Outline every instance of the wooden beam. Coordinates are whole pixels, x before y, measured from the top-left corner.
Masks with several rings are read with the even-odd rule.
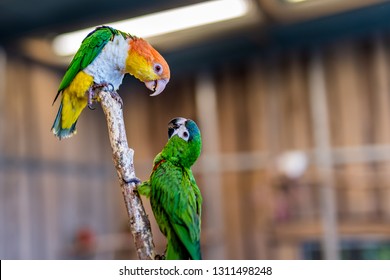
[[[201,129],[203,146],[201,159],[208,156],[212,157],[212,160],[201,160],[198,165],[197,171],[202,175],[202,186],[200,186],[204,200],[203,205],[204,210],[203,212],[202,225],[207,225],[208,232],[211,232],[207,236],[207,255],[203,256],[207,259],[223,259],[225,256],[225,246],[226,242],[224,216],[223,210],[225,207],[222,198],[222,174],[218,168],[221,163],[219,159],[219,155],[220,147],[219,148],[220,139],[218,131],[218,117],[217,94],[212,74],[207,71],[203,71],[197,77],[195,87],[196,114],[199,121],[199,126]],[[207,217],[205,217],[204,213],[207,213]]]
[[[328,111],[323,61],[322,60],[322,55],[319,51],[314,51],[311,56],[309,68],[309,83],[311,107],[311,114],[313,123],[313,127],[315,151],[315,158],[317,169],[321,183],[321,194],[320,198],[322,211],[321,211],[323,231],[323,247],[325,259],[339,259],[339,244],[337,228],[337,214],[335,192],[335,183],[333,171],[333,163],[331,155],[331,146]]]

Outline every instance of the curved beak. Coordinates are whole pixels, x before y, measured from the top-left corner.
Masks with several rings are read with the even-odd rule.
[[[150,96],[156,96],[158,95],[165,89],[166,85],[169,81],[169,79],[159,79],[161,80],[148,81],[144,83],[149,90],[154,91]]]

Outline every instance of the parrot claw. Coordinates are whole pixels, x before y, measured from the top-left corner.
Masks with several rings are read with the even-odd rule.
[[[154,259],[157,260],[165,260],[165,255],[160,255],[156,254]]]
[[[106,86],[105,86],[110,93],[114,92],[114,87],[111,83],[107,83]]]
[[[96,109],[92,106],[94,95],[94,93],[93,88],[90,88],[88,91],[88,107],[90,110],[94,110]]]
[[[128,184],[132,183],[136,185],[138,185],[142,182],[139,178],[135,177],[131,178],[128,180],[123,179],[124,182]]]
[[[111,97],[117,101],[121,106],[121,108],[123,107],[123,103],[122,99],[116,91],[112,83],[103,82],[99,84],[94,84],[90,90],[88,92],[88,107],[93,110],[94,109],[91,105],[95,94],[94,93],[96,89],[103,90],[104,90],[110,93]]]
[[[122,109],[123,106],[123,101],[122,99],[116,91],[109,91],[111,95],[112,98],[115,99],[120,105]]]

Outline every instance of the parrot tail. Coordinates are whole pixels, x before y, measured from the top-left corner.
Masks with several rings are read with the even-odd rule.
[[[71,137],[72,135],[76,133],[76,128],[77,118],[76,121],[69,127],[71,128],[62,128],[62,112],[63,104],[61,103],[57,114],[55,120],[51,129],[55,136],[59,138],[59,139]]]
[[[185,245],[179,238],[175,233],[171,233],[169,238],[167,238],[168,242],[165,255],[167,260],[200,260],[202,259],[200,247],[200,241],[189,244]]]

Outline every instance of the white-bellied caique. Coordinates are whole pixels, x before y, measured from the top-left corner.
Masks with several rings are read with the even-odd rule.
[[[92,109],[92,102],[98,99],[97,94],[102,90],[108,90],[115,99],[122,104],[122,100],[116,92],[121,84],[125,74],[128,73],[145,83],[146,87],[154,92],[150,96],[155,96],[161,93],[164,89],[170,78],[170,70],[168,65],[164,58],[145,40],[113,28],[108,26],[102,26],[97,28],[86,36],[77,52],[74,56],[61,82],[53,104],[61,93],[61,103],[52,128],[53,133],[60,139],[72,136],[76,131],[76,124],[82,110],[87,106]]]

